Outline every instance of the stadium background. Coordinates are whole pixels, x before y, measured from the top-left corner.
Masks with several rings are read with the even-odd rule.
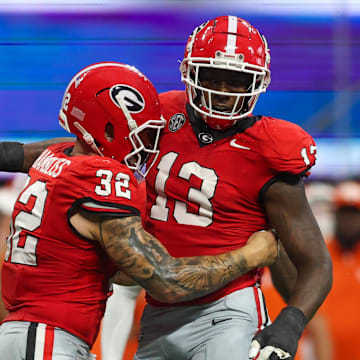
[[[319,162],[313,173],[317,177],[340,177],[350,174],[356,174],[360,165],[360,123],[357,118],[360,108],[360,3],[355,0],[304,0],[300,2],[280,0],[222,1],[220,5],[218,1],[140,0],[76,0],[61,0],[54,2],[47,0],[0,0],[0,139],[15,139],[27,141],[64,135],[57,122],[57,115],[66,84],[79,69],[91,63],[110,60],[133,64],[149,76],[159,92],[183,88],[177,63],[182,57],[186,40],[194,27],[207,19],[220,15],[232,14],[245,17],[266,35],[271,51],[272,82],[266,96],[261,96],[255,113],[269,115],[292,121],[302,126],[317,139]]]
[[[159,92],[175,89],[183,89],[178,68],[187,38],[195,26],[215,16],[232,14],[245,18],[258,28],[267,38],[271,52],[272,81],[267,94],[260,97],[255,113],[281,118],[297,123],[314,136],[318,146],[318,162],[313,170],[312,179],[336,180],[351,176],[359,177],[360,169],[360,13],[360,2],[356,0],[305,0],[301,1],[279,0],[235,0],[231,1],[175,0],[0,0],[0,140],[14,140],[26,142],[67,135],[58,125],[57,116],[65,87],[73,75],[84,66],[99,61],[116,61],[133,64],[150,78]]]

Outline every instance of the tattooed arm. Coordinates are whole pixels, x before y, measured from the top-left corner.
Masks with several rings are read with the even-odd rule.
[[[213,256],[206,256],[179,258],[172,257],[161,243],[150,234],[145,231],[142,226],[141,218],[137,216],[98,221],[77,213],[70,220],[77,231],[87,238],[101,242],[106,251],[113,260],[123,271],[144,288],[153,297],[159,301],[171,303],[186,301],[201,297],[222,287],[255,267],[269,265],[275,261],[277,254],[277,245],[274,235],[270,232],[262,232],[252,235],[252,241],[243,247],[230,252]]]
[[[118,270],[111,279],[111,282],[122,286],[136,286],[139,284],[136,282],[122,271],[120,270]]]

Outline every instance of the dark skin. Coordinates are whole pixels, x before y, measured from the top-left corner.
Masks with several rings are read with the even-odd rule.
[[[252,76],[248,74],[240,74],[234,71],[215,69],[201,69],[199,76],[200,82],[203,87],[222,92],[245,93],[251,84]],[[213,109],[226,112],[231,110],[235,104],[236,98],[231,96],[219,94],[211,94],[211,100]],[[237,111],[242,107],[242,100],[240,100],[237,105]],[[206,102],[208,102],[207,96],[205,98]]]
[[[277,246],[274,236],[270,231],[257,233],[251,236],[248,243],[243,247],[230,252],[213,256],[206,256],[179,258],[172,257],[161,243],[150,234],[143,229],[141,218],[137,216],[132,216],[121,218],[104,219],[79,212],[70,217],[70,222],[80,234],[91,240],[100,242],[107,253],[118,267],[128,276],[134,281],[144,287],[149,294],[160,301],[171,303],[186,301],[201,297],[222,287],[254,268],[271,264],[277,259]],[[74,141],[74,139],[56,139],[48,141],[24,145],[25,160],[23,170],[28,171],[31,162],[51,143],[67,140]],[[88,146],[78,138],[72,151],[72,156],[81,155],[95,155]],[[115,278],[121,283],[124,277],[120,275]]]
[[[332,287],[332,262],[319,228],[306,198],[302,180],[295,184],[290,184],[280,181],[271,185],[265,194],[264,205],[269,221],[282,241],[282,250],[279,260],[270,267],[274,284],[279,292],[289,305],[295,306],[302,310],[308,320],[310,320]],[[30,164],[50,142],[54,143],[64,139],[56,139],[43,142],[24,145],[25,157],[23,171],[27,172]],[[73,141],[73,138],[67,138],[68,141]]]
[[[265,196],[265,209],[270,222],[274,227],[288,256],[280,256],[280,261],[271,267],[273,279],[277,288],[289,305],[295,306],[304,312],[306,318],[310,320],[332,287],[332,262],[318,225],[311,210],[305,195],[303,182],[299,181],[295,184],[290,184],[283,182],[277,182],[270,186]]]
[[[274,228],[283,245],[283,251],[278,262],[271,267],[272,277],[275,285],[280,293],[289,305],[295,306],[304,312],[306,318],[310,320],[332,287],[332,262],[321,233],[306,198],[303,184],[300,180],[296,183],[276,182],[269,187],[264,198],[264,208],[269,221]],[[200,75],[200,80],[203,86],[217,91],[243,93],[249,85],[249,79],[248,75],[226,70],[205,69]],[[235,96],[212,94],[212,101],[213,106],[224,111],[233,109]],[[24,147],[26,154],[26,158],[36,158],[37,154]]]
[[[272,265],[269,268],[271,272],[272,283],[279,293],[285,302],[288,303],[295,285],[297,277],[297,271],[295,266],[292,261],[291,261],[282,244],[279,240],[279,255],[277,261]]]
[[[269,187],[264,198],[264,206],[269,222],[275,230],[282,243],[282,249],[279,260],[271,267],[271,271],[274,284],[279,292],[289,305],[294,306],[303,311],[307,319],[310,320],[324,300],[332,287],[332,262],[318,225],[307,201],[302,180],[288,182],[278,181]],[[215,69],[204,69],[200,75],[200,79],[202,86],[221,92],[232,93],[244,93],[251,82],[248,74],[241,73],[234,71]],[[213,107],[224,112],[233,108],[236,97],[227,95],[211,94]]]

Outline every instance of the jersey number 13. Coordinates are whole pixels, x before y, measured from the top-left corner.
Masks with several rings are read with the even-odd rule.
[[[193,160],[182,165],[177,176],[189,182],[192,175],[198,177],[202,182],[200,188],[196,188],[190,187],[187,194],[187,201],[198,205],[198,213],[188,212],[187,203],[183,201],[176,200],[174,205],[173,216],[176,222],[180,224],[199,226],[206,227],[212,224],[213,220],[213,207],[211,201],[214,195],[218,181],[218,177],[214,169],[206,168]],[[155,181],[155,190],[157,195],[155,203],[151,208],[150,217],[155,220],[166,221],[168,220],[170,208],[167,205],[168,200],[166,194],[166,184],[173,166],[178,156],[176,152],[170,152],[162,157],[157,167],[158,171]]]

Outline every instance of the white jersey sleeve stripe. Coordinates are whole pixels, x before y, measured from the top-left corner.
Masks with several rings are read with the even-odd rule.
[[[113,206],[109,205],[105,205],[93,202],[85,202],[81,205],[83,205],[83,207],[95,209],[112,210],[118,210],[118,207]]]

